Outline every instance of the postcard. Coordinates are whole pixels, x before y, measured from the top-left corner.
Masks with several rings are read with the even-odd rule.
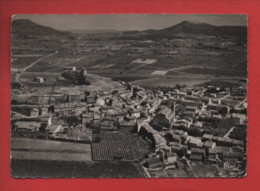
[[[89,15],[41,14],[24,14],[12,16],[11,44],[11,176],[17,178],[216,178],[237,178],[246,176],[247,162],[247,15],[237,14],[96,14]]]

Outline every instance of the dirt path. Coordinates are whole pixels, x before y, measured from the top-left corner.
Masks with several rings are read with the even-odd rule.
[[[20,80],[20,77],[22,73],[27,72],[25,71],[32,67],[37,63],[42,60],[46,58],[54,55],[58,53],[58,51],[55,51],[55,52],[42,57],[33,62],[29,65],[21,70],[21,72],[17,73],[16,78],[16,80],[21,86],[22,84]]]

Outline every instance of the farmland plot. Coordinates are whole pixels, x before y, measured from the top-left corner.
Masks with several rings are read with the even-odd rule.
[[[150,152],[152,151],[151,144],[144,140],[139,136],[134,134],[128,133],[121,133],[105,132],[100,135],[101,141],[98,143],[92,143],[93,160],[114,160],[114,159],[130,161],[135,161],[140,159]]]

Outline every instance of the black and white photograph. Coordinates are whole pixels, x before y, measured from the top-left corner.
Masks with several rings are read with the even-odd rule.
[[[11,111],[10,166],[11,176],[15,178],[241,178],[247,176],[247,66],[248,16],[243,14],[71,14],[16,14],[11,18]]]

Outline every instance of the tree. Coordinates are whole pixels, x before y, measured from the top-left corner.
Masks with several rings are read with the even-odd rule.
[[[176,84],[175,88],[180,90],[182,86],[180,84]]]
[[[75,116],[70,116],[65,118],[66,123],[70,126],[76,126],[80,124],[81,123],[80,119],[79,119]]]
[[[39,131],[40,133],[44,133],[45,131],[45,129],[47,125],[46,123],[42,123],[40,127],[39,126]]]
[[[223,108],[219,111],[221,115],[225,116],[228,112],[228,109],[225,107]]]

